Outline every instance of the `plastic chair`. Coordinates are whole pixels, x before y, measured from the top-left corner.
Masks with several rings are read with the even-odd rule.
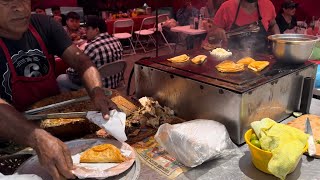
[[[151,30],[149,29],[151,28],[145,29],[143,28],[150,26],[148,27],[153,26],[153,28],[154,28],[156,20],[156,17],[154,16],[151,17],[148,17],[143,19],[140,29],[140,30],[134,32],[136,35],[136,41],[137,39],[135,46],[139,43],[143,49],[145,53],[148,52],[142,44],[142,42],[140,40],[140,36],[148,36],[149,38],[147,42],[149,43],[149,40],[151,40],[156,48],[156,42],[154,38],[151,36],[153,35],[155,31]]]
[[[122,72],[122,76],[121,81],[117,84],[119,84],[117,88],[115,89],[121,90],[125,90],[125,85],[126,87],[124,76],[125,71],[127,67],[127,65],[126,61],[122,60],[118,60],[120,61],[117,61],[105,64],[99,67],[98,70],[102,78],[106,78],[111,76],[116,75]]]
[[[130,45],[133,51],[133,53],[125,54],[123,55],[131,55],[136,54],[135,47],[133,45],[132,40],[132,36],[134,24],[134,21],[131,19],[126,19],[124,20],[118,20],[114,22],[113,31],[113,35],[115,38],[122,39],[128,39],[130,43]],[[130,28],[131,26],[131,30],[130,33],[126,32],[122,33],[116,33],[116,28]]]

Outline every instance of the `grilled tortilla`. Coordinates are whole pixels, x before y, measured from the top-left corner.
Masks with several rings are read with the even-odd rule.
[[[118,148],[111,144],[102,144],[100,145],[94,146],[87,150],[82,153],[80,157],[80,162],[83,163],[120,163],[125,161],[125,157],[121,154],[121,152]]]
[[[202,64],[207,58],[207,56],[205,55],[199,55],[195,57],[191,60],[191,61],[196,64]]]
[[[183,54],[179,56],[177,56],[166,60],[173,62],[174,63],[181,63],[189,61],[190,57],[188,55],[184,54]]]
[[[245,57],[237,61],[237,64],[249,65],[251,63],[255,61],[253,58],[249,57]]]
[[[251,62],[248,66],[248,68],[256,72],[263,70],[263,69],[269,65],[269,62],[267,61],[253,61],[255,62]]]
[[[222,62],[216,66],[217,70],[221,72],[239,72],[244,71],[244,65],[242,64],[237,64],[230,60],[226,60]]]

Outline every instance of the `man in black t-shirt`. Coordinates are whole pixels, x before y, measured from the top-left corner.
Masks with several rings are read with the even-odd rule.
[[[95,105],[103,114],[106,120],[108,117],[109,108],[116,108],[110,99],[106,97],[103,89],[100,75],[95,66],[86,55],[83,54],[71,41],[62,27],[50,17],[41,15],[31,15],[31,0],[0,0],[0,74],[0,93],[1,97],[0,102],[0,136],[31,147],[37,152],[41,164],[45,167],[55,180],[63,178],[74,178],[71,172],[72,166],[72,160],[68,149],[65,144],[42,129],[27,121],[23,114],[19,113],[24,110],[33,103],[43,98],[57,94],[59,91],[54,72],[54,60],[52,55],[58,55],[71,67],[75,69],[81,76],[90,97]]]
[[[290,30],[294,29],[297,25],[297,20],[295,16],[296,9],[298,6],[298,4],[292,1],[287,1],[289,2],[285,2],[282,4],[280,12],[277,14],[276,21],[279,27],[280,31],[280,33],[284,33],[286,30]],[[290,31],[289,32],[290,34]]]

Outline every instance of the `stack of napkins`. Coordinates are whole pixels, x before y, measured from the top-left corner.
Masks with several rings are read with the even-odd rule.
[[[126,114],[122,112],[118,112],[117,110],[111,110],[109,116],[110,114],[110,116],[109,120],[105,120],[102,115],[102,113],[95,111],[89,111],[87,114],[87,119],[88,119],[92,122],[97,125],[118,140],[118,141],[123,142],[127,140],[127,137],[125,133]]]

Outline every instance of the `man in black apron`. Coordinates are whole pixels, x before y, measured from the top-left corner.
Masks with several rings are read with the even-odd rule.
[[[105,119],[108,119],[109,108],[115,108],[115,106],[109,98],[105,96],[99,72],[89,58],[80,51],[71,41],[62,27],[49,16],[41,15],[31,15],[31,0],[0,0],[0,89],[0,138],[4,138],[33,148],[37,154],[41,164],[51,175],[53,180],[68,179],[73,178],[72,169],[73,164],[69,150],[64,143],[36,125],[27,120],[23,113],[26,108],[35,102],[47,97],[59,93],[59,91],[54,73],[54,60],[52,55],[58,55],[68,64],[80,73],[88,93],[96,107],[104,114]]]
[[[260,9],[264,7],[259,6],[260,0],[238,0],[239,2],[237,6],[236,13],[230,28],[227,32],[221,28],[216,28],[211,32],[208,33],[209,39],[214,39],[217,43],[217,41],[222,40],[223,42],[227,42],[229,49],[246,50],[250,50],[253,52],[265,52],[267,49],[267,42],[266,40],[268,35],[267,30],[271,31],[270,34],[274,34],[279,33],[279,29],[274,19],[270,21],[268,29],[266,30],[266,29],[262,22],[262,17]],[[239,14],[240,8],[244,9],[246,12],[250,12],[250,15],[253,15],[256,10],[258,15],[257,20],[241,26],[237,25],[237,21],[239,18]],[[236,35],[232,35],[233,32],[239,32],[241,29],[242,33]],[[228,8],[225,3],[225,6],[221,6],[221,8]],[[219,14],[218,17],[222,17]],[[216,13],[218,14],[220,10]],[[225,11],[221,10],[221,12]],[[264,0],[262,1],[268,1]]]

